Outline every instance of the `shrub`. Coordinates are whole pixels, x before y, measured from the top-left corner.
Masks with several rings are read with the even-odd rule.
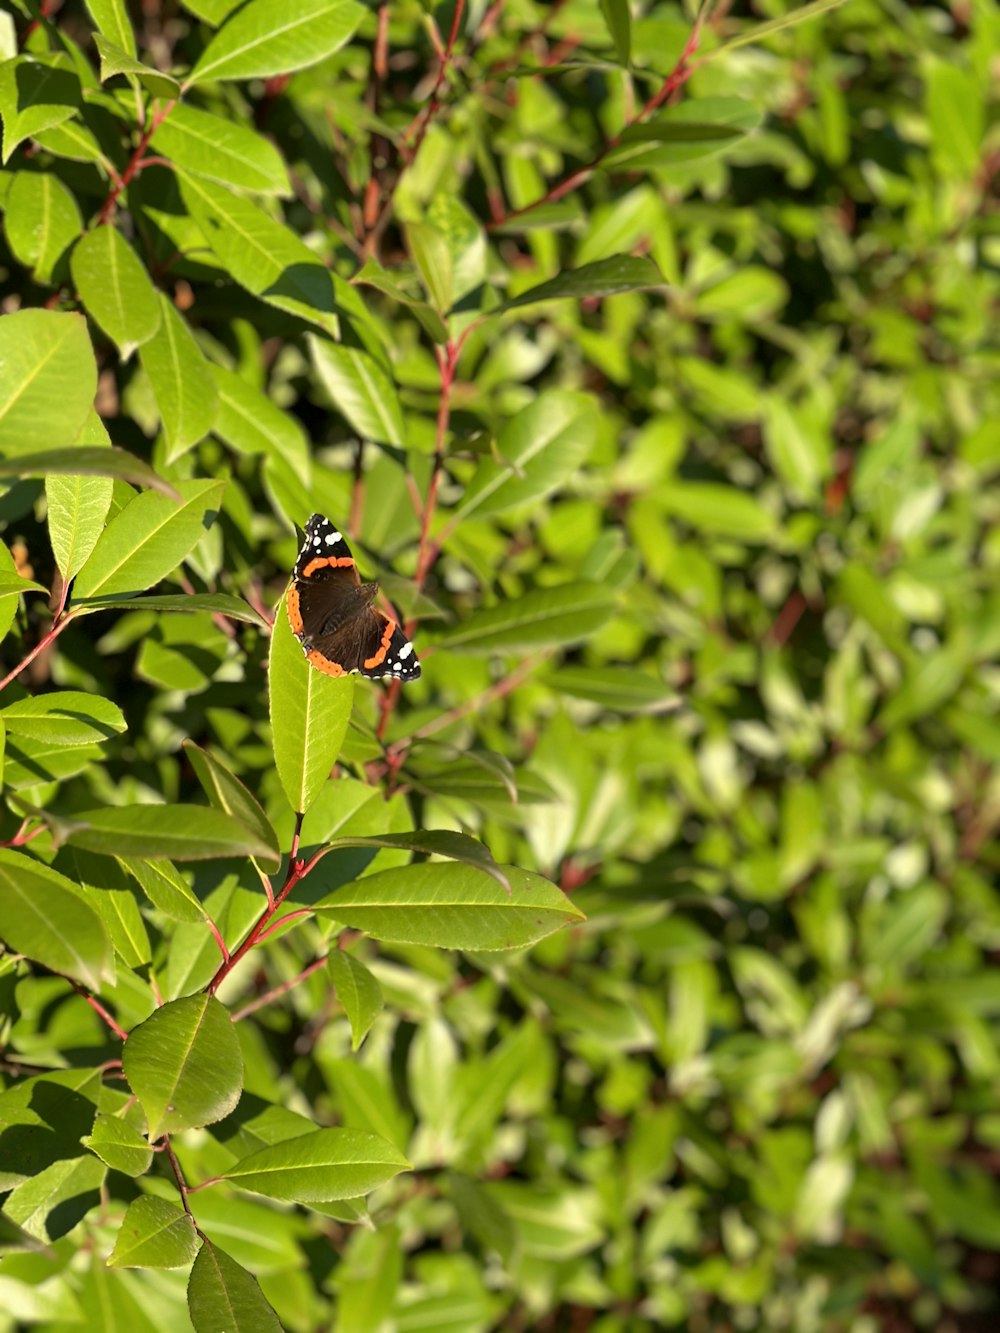
[[[0,601],[4,806],[0,853],[4,1082],[0,1098],[0,1326],[314,1330],[958,1327],[966,1313],[996,1314],[996,897],[996,504],[988,488],[1000,454],[991,333],[997,310],[997,5],[783,4],[364,4],[348,0],[204,0],[37,8],[21,1],[0,20],[4,314],[0,321]],[[405,686],[324,675],[302,657],[285,604],[301,532],[312,512],[330,516],[415,643],[424,672]]]

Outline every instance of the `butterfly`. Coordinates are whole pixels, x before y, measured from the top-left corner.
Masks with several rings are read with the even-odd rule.
[[[410,681],[418,679],[422,671],[412,645],[398,624],[372,606],[379,589],[377,582],[361,583],[349,545],[326,517],[313,513],[306,526],[304,541],[295,565],[292,585],[286,597],[290,625],[312,667],[333,677],[356,674],[375,679]]]

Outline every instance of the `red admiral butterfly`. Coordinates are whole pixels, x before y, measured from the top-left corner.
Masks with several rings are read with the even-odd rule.
[[[361,583],[352,554],[344,538],[324,516],[313,514],[306,525],[304,542],[295,565],[293,583],[287,594],[288,619],[308,661],[317,669],[332,676],[359,674],[368,678],[413,681],[421,675],[420,663],[399,625],[371,606],[378,591],[378,583]]]

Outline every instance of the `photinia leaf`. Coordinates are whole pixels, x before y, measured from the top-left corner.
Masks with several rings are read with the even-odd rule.
[[[284,597],[277,610],[272,636],[268,680],[275,763],[282,787],[294,811],[305,813],[317,798],[339,756],[351,715],[355,684],[355,677],[334,678],[321,673],[307,662],[289,624]]]
[[[85,319],[83,315],[28,308],[0,317],[0,364],[4,369],[0,384],[0,455],[12,459],[58,445],[70,445],[78,438],[92,406],[97,386],[96,366]]]
[[[275,1198],[305,1203],[356,1198],[373,1190],[409,1167],[409,1162],[391,1143],[377,1135],[360,1130],[334,1128],[316,1130],[259,1150],[230,1167],[224,1178],[243,1188]]]
[[[0,848],[0,891],[3,895],[3,910],[0,916],[0,934],[9,948],[54,971],[72,978],[93,990],[98,989],[103,978],[111,975],[112,955],[110,939],[100,917],[65,876],[19,851]]]
[[[252,0],[227,21],[206,47],[188,79],[187,87],[210,80],[259,78],[288,73],[317,63],[339,49],[350,39],[365,15],[365,8],[354,0]]]
[[[158,126],[150,141],[152,150],[169,158],[187,171],[238,189],[252,191],[256,194],[288,195],[289,191],[287,171],[278,151],[270,141],[242,124],[185,104],[181,102]]]
[[[40,477],[57,476],[93,476],[115,478],[158,491],[178,501],[182,498],[172,484],[163,479],[147,464],[121,449],[97,445],[81,444],[80,446],[40,452],[12,460],[0,459],[0,476]]]
[[[230,815],[259,837],[261,842],[271,848],[273,856],[255,858],[261,869],[267,874],[277,870],[281,862],[277,836],[259,802],[235,775],[213,755],[189,740],[184,740],[182,747],[212,805]]]
[[[73,592],[77,597],[103,600],[114,594],[139,593],[172,572],[191,551],[216,519],[225,485],[225,481],[189,481],[177,483],[182,502],[178,505],[163,496],[148,491],[135,497],[112,519],[77,578]]]
[[[163,292],[158,297],[162,316],[157,333],[142,344],[140,359],[149,379],[160,415],[167,446],[167,462],[174,461],[207,435],[214,423],[218,410],[218,395],[208,362],[182,315]]]
[[[192,614],[205,612],[224,616],[253,625],[265,630],[270,627],[261,615],[241,599],[227,594],[195,594],[139,596],[133,598],[112,596],[93,599],[74,599],[74,608],[80,613],[118,608]]]
[[[127,729],[125,719],[120,709],[109,700],[79,691],[59,691],[20,700],[0,709],[0,713],[9,734],[53,742],[65,746],[87,745],[109,739]]]
[[[199,1241],[192,1217],[179,1206],[165,1199],[141,1195],[131,1202],[122,1221],[116,1243],[107,1263],[110,1268],[125,1268],[129,1267],[163,1269],[186,1267],[198,1253]]]
[[[572,922],[583,920],[583,914],[549,880],[514,867],[503,867],[511,888],[509,893],[478,870],[456,863],[426,863],[377,872],[334,892],[316,904],[316,911],[327,912],[348,926],[388,942],[430,945],[443,948],[491,951],[524,947]]]
[[[377,980],[368,968],[351,954],[335,948],[327,957],[327,970],[336,991],[337,998],[344,1009],[351,1027],[352,1037],[352,1049],[357,1050],[383,1008],[383,996]]]
[[[344,346],[310,335],[308,341],[315,370],[335,409],[342,414],[355,431],[364,438],[383,443],[403,445],[405,438],[404,422],[395,387],[383,369],[370,354],[358,349]]]
[[[94,40],[100,56],[100,77],[102,83],[119,74],[134,78],[155,97],[176,98],[181,90],[178,81],[171,76],[140,62],[135,56],[100,34],[96,34]]]
[[[246,856],[270,858],[270,849],[263,839],[224,811],[205,806],[185,805],[147,805],[110,807],[74,814],[74,825],[66,840],[69,844],[110,856],[136,857],[148,860],[194,860]]]
[[[83,222],[74,196],[56,176],[46,172],[19,171],[14,175],[5,202],[5,229],[11,251],[20,262],[33,269],[35,279],[43,284],[52,282],[57,268],[60,277],[65,277],[65,256],[69,246],[81,235]]]
[[[635,290],[664,289],[668,285],[651,259],[622,255],[615,255],[560,274],[507,301],[489,313],[495,315],[542,301],[561,299],[580,299],[605,296]]]
[[[132,1030],[122,1052],[125,1077],[146,1113],[150,1142],[167,1133],[214,1123],[230,1113],[239,1101],[243,1083],[243,1063],[235,1028],[225,1007],[212,996],[203,993],[172,1001],[157,1009],[152,1016]]]
[[[116,1116],[101,1113],[97,1115],[91,1133],[80,1140],[111,1168],[134,1177],[144,1175],[151,1165],[153,1153],[148,1143],[136,1129],[126,1121]]]
[[[482,843],[464,834],[448,830],[415,830],[411,832],[364,836],[342,836],[331,839],[319,856],[347,847],[398,848],[443,857],[477,867],[494,878],[509,892],[509,885],[505,875],[496,864],[488,848]]]
[[[69,119],[75,115],[81,103],[81,89],[79,77],[69,56],[61,51],[50,55],[22,55],[0,62],[0,119],[2,123],[2,165],[6,164],[19,144],[29,137]]]
[[[89,314],[118,347],[123,359],[127,359],[133,350],[153,338],[161,326],[160,299],[143,264],[114,225],[97,226],[81,238],[73,250],[70,263],[73,280],[82,301]]]
[[[476,611],[443,635],[440,643],[451,651],[474,654],[525,650],[583,639],[603,625],[614,612],[614,591],[595,583],[580,581],[557,587],[533,591],[516,600]]]
[[[228,1255],[205,1238],[191,1271],[187,1290],[189,1314],[196,1333],[282,1333],[282,1325],[261,1290],[256,1278]]]

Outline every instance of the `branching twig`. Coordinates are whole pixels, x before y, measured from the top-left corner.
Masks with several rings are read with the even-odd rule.
[[[326,964],[326,956],[315,960],[294,977],[274,987],[256,999],[249,1002],[231,1015],[233,1022],[237,1022],[271,1003],[295,987]]]
[[[141,170],[147,147],[156,131],[176,105],[176,98],[164,104],[155,111],[141,135],[130,159],[120,177],[113,179],[111,187],[98,216],[97,225],[105,225],[113,217],[120,196],[137,172]]]

